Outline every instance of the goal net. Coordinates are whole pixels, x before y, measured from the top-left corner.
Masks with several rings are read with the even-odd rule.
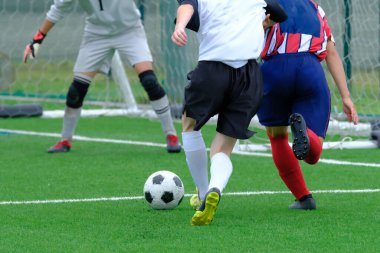
[[[22,64],[22,54],[25,46],[30,40],[42,22],[53,1],[49,0],[30,1],[12,0],[0,0],[0,20],[3,34],[0,38],[0,113],[4,106],[19,106],[22,111],[25,105],[41,105],[45,111],[62,110],[68,88],[72,80],[72,71],[83,33],[85,15],[76,0],[75,6],[69,15],[55,26],[47,36],[41,48],[37,59],[26,64]],[[367,140],[373,130],[380,128],[378,124],[380,117],[380,10],[380,0],[316,0],[322,6],[326,13],[336,41],[336,46],[344,62],[352,96],[361,118],[360,125],[355,127],[345,121],[339,94],[330,75],[327,75],[332,97],[332,115],[328,138],[338,141],[348,137],[354,140]],[[197,63],[197,45],[194,34],[189,31],[190,41],[188,47],[178,48],[172,43],[170,38],[174,27],[174,19],[178,1],[170,0],[151,1],[145,0],[135,0],[140,10],[154,60],[154,67],[160,82],[165,89],[174,108],[181,106],[183,95],[183,90],[187,82],[186,75]],[[101,112],[112,109],[133,109],[135,114],[141,112],[134,109],[148,108],[148,98],[131,66],[124,66],[118,59],[114,59],[113,66],[108,75],[98,75],[92,84],[85,101],[84,110],[94,109]],[[261,127],[254,119],[253,127]]]

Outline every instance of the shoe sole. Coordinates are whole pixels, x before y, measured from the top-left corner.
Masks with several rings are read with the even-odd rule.
[[[181,152],[181,148],[167,148],[167,152],[170,153],[177,153]]]
[[[298,160],[304,160],[306,157],[310,149],[310,142],[309,138],[307,134],[307,130],[306,123],[303,118],[300,114],[295,113],[290,116],[290,124],[293,137],[293,143],[292,147],[294,155],[295,155]]]
[[[210,192],[207,196],[205,201],[205,207],[204,211],[196,211],[196,212],[192,218],[191,223],[194,226],[201,226],[210,224],[212,221],[218,205],[220,198],[219,194],[216,192]]]
[[[70,148],[66,149],[51,149],[47,150],[47,153],[65,153],[70,151]]]
[[[292,204],[288,207],[289,209],[298,210],[316,210],[316,204],[314,200],[312,201],[307,202],[309,203],[300,203],[298,200],[297,202]]]

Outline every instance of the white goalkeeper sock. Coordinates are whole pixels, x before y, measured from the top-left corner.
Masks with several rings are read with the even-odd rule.
[[[221,193],[226,186],[232,173],[233,169],[233,167],[229,156],[224,153],[220,152],[221,153],[216,153],[211,159],[211,170],[210,168],[211,177],[209,187],[209,189],[215,187],[218,188]]]
[[[64,113],[63,124],[62,135],[62,139],[68,139],[69,141],[73,141],[72,140],[76,126],[81,114],[81,107],[77,108],[73,108],[66,105]],[[82,73],[74,73],[74,82],[79,82],[85,84],[89,86],[92,81],[93,77],[86,75]]]
[[[166,95],[158,100],[150,101],[151,105],[157,116],[160,119],[162,128],[166,135],[170,134],[175,135],[176,135],[176,130],[175,130],[172,118],[168,99]]]
[[[81,108],[71,108],[67,106],[66,105],[64,115],[63,122],[62,139],[68,139],[69,141],[73,141],[72,140],[76,126],[81,114]]]
[[[202,135],[200,131],[194,131],[192,132],[183,132],[182,135],[183,147],[185,152],[186,158],[187,163],[192,177],[195,184],[198,190],[199,197],[203,200],[208,190],[208,158],[205,144]]]

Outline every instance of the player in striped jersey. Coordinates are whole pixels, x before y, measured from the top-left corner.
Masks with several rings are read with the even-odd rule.
[[[29,58],[34,58],[40,45],[49,31],[53,28],[55,24],[69,14],[78,2],[87,15],[81,47],[74,68],[74,78],[67,94],[61,140],[55,145],[48,149],[48,153],[69,152],[76,125],[80,117],[83,102],[91,82],[97,73],[108,73],[115,50],[119,52],[121,59],[128,63],[132,66],[139,77],[140,81],[148,96],[153,109],[161,122],[162,128],[166,136],[167,152],[180,152],[181,148],[173,123],[168,99],[164,90],[159,83],[153,70],[152,59],[144,29],[140,19],[140,13],[133,0],[115,0],[111,1],[99,0],[55,0],[43,23],[32,40],[26,47],[24,53],[24,63]]]
[[[334,40],[323,9],[311,0],[279,0],[289,17],[287,21],[276,25],[266,30],[266,40],[264,49],[261,56],[264,61],[262,68],[264,87],[264,97],[258,115],[261,124],[266,126],[272,149],[272,157],[282,179],[297,200],[288,208],[297,209],[316,209],[316,203],[306,185],[298,160],[303,160],[309,164],[317,164],[322,152],[322,144],[325,137],[329,122],[330,110],[330,94],[327,82],[320,62],[325,59],[329,70],[332,75],[341,95],[344,111],[349,121],[357,125],[358,117],[348,89],[343,66],[339,55],[336,50]],[[287,130],[290,123],[293,139],[293,147],[288,146],[288,137]]]

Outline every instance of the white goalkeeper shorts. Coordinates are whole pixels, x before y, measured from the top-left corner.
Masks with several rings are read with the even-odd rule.
[[[110,69],[115,50],[117,49],[123,62],[133,66],[138,63],[148,61],[152,62],[152,56],[147,41],[145,32],[141,22],[138,22],[135,28],[128,30],[124,33],[115,35],[98,35],[86,32],[83,36],[81,45],[74,68],[74,73],[93,72],[108,73]]]

